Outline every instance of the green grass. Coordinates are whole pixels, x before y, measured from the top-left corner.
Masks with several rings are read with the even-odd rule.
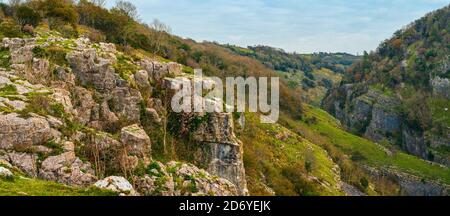
[[[334,187],[338,184],[339,174],[333,171],[334,163],[325,150],[292,132],[278,124],[260,124],[258,115],[246,113],[246,123],[244,131],[237,133],[244,144],[244,162],[246,170],[246,174],[249,180],[249,190],[252,195],[267,195],[261,186],[262,184],[266,184],[274,190],[277,195],[343,195],[343,193]],[[313,176],[330,186],[327,187],[317,183],[306,180],[306,176]],[[263,179],[260,175],[264,175]]]
[[[4,68],[8,70],[10,69],[10,67],[11,61],[10,63],[11,58],[10,53],[8,48],[0,48],[0,67]]]
[[[15,177],[11,180],[0,179],[0,196],[114,196],[118,194],[110,191],[101,190],[96,188],[88,188],[70,187],[62,184],[40,180],[34,179],[29,179],[21,177]]]
[[[398,151],[390,156],[379,146],[368,140],[351,134],[341,129],[337,120],[324,111],[310,106],[304,106],[308,117],[317,119],[317,123],[308,125],[303,122],[288,122],[291,126],[295,127],[299,130],[303,131],[307,138],[315,136],[319,136],[327,141],[332,143],[346,153],[346,154],[351,155],[358,152],[365,158],[361,162],[374,167],[394,169],[426,179],[436,180],[450,185],[450,169],[442,167],[437,165],[433,165],[423,160],[411,155]]]
[[[117,58],[117,62],[114,66],[116,73],[118,73],[122,79],[129,81],[132,79],[130,77],[139,70],[141,69],[141,68],[134,64],[132,60],[129,56],[122,55],[118,55]]]
[[[429,99],[428,103],[431,110],[432,116],[433,121],[449,128],[450,128],[450,100],[443,98],[431,98],[433,99]]]
[[[372,88],[370,89],[377,91],[382,94],[389,97],[394,97],[395,95],[394,91],[391,89],[387,87],[383,86],[380,84],[376,84],[369,87]]]

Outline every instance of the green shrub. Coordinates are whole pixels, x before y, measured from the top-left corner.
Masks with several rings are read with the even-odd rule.
[[[11,19],[5,19],[0,25],[0,35],[4,37],[15,38],[15,37],[22,38],[24,35],[22,31],[21,30],[21,26]]]
[[[364,177],[360,179],[360,184],[364,190],[368,190],[367,189],[369,186],[369,182],[366,177]]]
[[[4,87],[0,88],[0,96],[16,95],[17,94],[17,90],[16,86],[9,84],[5,85]]]
[[[69,65],[69,64],[66,58],[67,52],[67,50],[61,47],[57,46],[53,46],[45,48],[37,47],[33,48],[33,53],[36,57],[40,58],[49,59],[50,62],[60,66]]]
[[[0,67],[4,68],[8,70],[10,69],[11,62],[11,58],[9,49],[7,48],[0,48]]]
[[[24,26],[27,24],[31,25],[35,27],[38,25],[41,19],[40,15],[35,11],[31,8],[27,6],[19,6],[16,10],[15,18],[20,25]]]

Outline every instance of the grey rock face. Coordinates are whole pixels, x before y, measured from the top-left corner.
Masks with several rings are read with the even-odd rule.
[[[50,157],[43,161],[41,167],[39,171],[39,177],[46,180],[58,182],[71,185],[88,186],[95,182],[97,180],[92,169],[90,164],[82,162],[78,157],[76,157],[74,152],[67,152],[60,155]]]
[[[400,96],[390,95],[375,89],[370,89],[363,85],[349,84],[340,87],[329,92],[322,105],[325,109],[336,117],[348,130],[366,137],[377,142],[386,141],[397,144],[409,153],[427,160],[433,160],[442,164],[447,164],[446,159],[440,157],[440,155],[435,155],[434,159],[429,157],[430,147],[435,148],[444,143],[450,143],[450,137],[442,136],[438,137],[425,131],[418,131],[410,128],[405,118],[400,112],[401,103]],[[434,84],[435,92],[444,92],[446,81],[437,77],[433,82]],[[437,144],[435,140],[440,140]],[[444,95],[439,93],[440,97]]]
[[[431,80],[431,83],[433,88],[433,92],[434,96],[440,96],[450,99],[450,81],[448,78],[444,78],[436,77],[435,78]]]
[[[139,104],[142,100],[142,96],[138,90],[127,87],[117,87],[112,91],[111,96],[111,106],[112,104],[111,110],[121,119],[126,119],[130,123],[140,123],[140,108]]]
[[[51,130],[49,123],[47,122],[45,118],[35,117],[31,117],[27,119],[21,118],[15,113],[4,115],[0,115],[0,149],[11,150],[15,149],[19,150],[23,150],[29,148],[34,145],[40,145],[45,143],[52,139]]]
[[[151,141],[149,137],[143,129],[139,127],[140,126],[136,124],[123,128],[121,131],[121,140],[122,144],[126,146],[129,154],[137,156],[140,158],[148,158],[151,154]]]
[[[21,153],[16,153],[15,152],[7,154],[7,157],[12,165],[18,168],[24,172],[29,176],[32,177],[36,177],[37,175],[37,166],[36,164],[37,156],[33,154]]]
[[[117,77],[111,64],[110,60],[99,58],[98,57],[95,49],[86,49],[81,51],[74,51],[70,53],[66,57],[70,64],[73,71],[79,80],[81,81],[83,85],[93,85],[97,90],[105,92],[112,90],[116,85],[116,81]]]
[[[423,134],[410,129],[406,126],[404,126],[402,130],[402,134],[403,146],[406,151],[412,154],[422,158],[427,158],[427,147],[424,138]]]
[[[388,177],[396,180],[399,184],[403,194],[410,196],[448,196],[450,192],[450,185],[448,185],[441,183],[429,180],[425,181],[415,176],[409,175],[395,170],[385,169],[376,169],[369,167],[364,167],[372,176],[377,177]]]
[[[13,173],[8,169],[3,167],[0,167],[0,178],[9,178],[13,177]]]
[[[401,129],[401,120],[400,116],[395,111],[387,110],[383,107],[379,106],[375,106],[372,113],[372,119],[366,132],[366,136],[376,141],[381,141],[387,139],[394,143],[393,137],[392,137],[387,134],[398,134]]]
[[[27,80],[29,80],[34,83],[47,83],[49,79],[47,79],[51,76],[50,71],[50,64],[48,60],[33,58],[32,65],[32,71],[31,73],[27,73]]]
[[[110,190],[118,193],[122,196],[128,195],[133,196],[138,195],[134,189],[130,182],[123,177],[115,176],[110,176],[95,183],[94,186],[99,188],[102,189]]]
[[[241,142],[234,136],[234,127],[232,113],[213,113],[208,116],[206,120],[200,124],[199,128],[193,133],[194,140],[204,143],[203,149],[206,154],[204,158],[208,167],[208,171],[213,174],[229,180],[236,185],[238,189],[243,195],[247,194],[247,185],[245,177],[245,171],[243,161],[243,147]]]
[[[135,80],[138,87],[144,95],[148,96],[147,97],[151,95],[152,91],[152,88],[150,84],[149,79],[148,72],[144,70],[137,71],[134,75]]]
[[[192,165],[179,163],[175,162],[171,162],[165,165],[159,162],[153,162],[152,167],[155,167],[149,173],[142,177],[135,177],[135,181],[137,186],[136,188],[141,194],[149,196],[161,195],[165,196],[234,196],[239,194],[235,186],[227,180],[213,176],[206,172]]]
[[[84,88],[80,87],[76,87],[73,89],[72,98],[71,96],[73,106],[76,111],[76,120],[82,124],[85,125],[89,123],[91,121],[96,120],[98,119],[93,119],[93,109],[98,106],[98,105],[93,98],[93,93],[90,91]]]
[[[143,60],[139,63],[143,69],[148,72],[148,77],[155,81],[160,82],[161,82],[163,78],[170,75],[171,76],[177,76],[181,74],[182,74],[182,65],[176,63],[170,62],[172,63],[165,63],[154,61],[147,60]]]

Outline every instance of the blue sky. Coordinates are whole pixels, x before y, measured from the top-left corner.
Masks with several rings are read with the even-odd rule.
[[[141,20],[145,22],[151,22],[156,18],[171,27],[173,34],[186,38],[191,38],[198,41],[215,41],[243,46],[263,44],[281,48],[291,52],[309,53],[318,51],[360,53],[365,50],[374,50],[380,42],[392,36],[394,32],[431,11],[450,4],[450,0],[130,0],[138,7]],[[108,4],[113,4],[113,0]]]

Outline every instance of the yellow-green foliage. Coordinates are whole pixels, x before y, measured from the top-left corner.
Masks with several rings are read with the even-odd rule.
[[[118,55],[117,58],[117,62],[114,66],[116,73],[118,73],[122,79],[129,81],[131,80],[130,77],[140,69],[137,65],[133,63],[132,59],[128,56],[124,55]]]
[[[11,65],[10,61],[11,57],[10,54],[9,49],[5,48],[0,48],[0,67],[4,68],[8,70],[10,69],[10,63]]]

